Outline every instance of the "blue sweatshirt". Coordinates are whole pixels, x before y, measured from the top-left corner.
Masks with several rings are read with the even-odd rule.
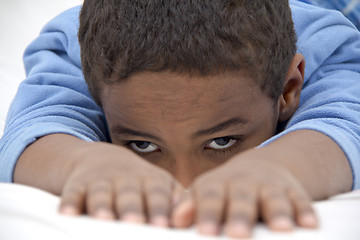
[[[353,23],[360,31],[360,0],[298,0],[300,1],[312,4],[326,8],[339,10],[340,11],[349,19],[353,22]]]
[[[20,85],[16,96],[12,103],[7,119],[3,137],[0,141],[0,181],[9,182],[13,181],[13,171],[18,158],[26,147],[40,137],[54,133],[63,133],[75,136],[86,141],[110,141],[103,112],[95,103],[89,93],[81,71],[79,42],[77,38],[79,6],[61,14],[46,25],[39,36],[27,49],[24,55],[24,61],[27,77]],[[296,130],[307,129],[318,131],[323,133],[331,138],[340,146],[347,156],[353,172],[353,188],[360,188],[360,34],[352,24],[338,12],[323,9],[300,2],[290,0],[296,30],[298,37],[298,51],[304,55],[306,60],[305,80],[298,110],[287,124],[284,131],[262,144],[267,144],[280,136]]]

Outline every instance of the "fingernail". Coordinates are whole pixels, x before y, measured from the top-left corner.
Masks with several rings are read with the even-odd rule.
[[[178,205],[175,208],[172,212],[171,217],[171,225],[176,228],[184,228],[188,227],[193,223],[195,211],[193,202],[189,200],[185,200],[187,201],[182,202]]]
[[[275,217],[270,223],[270,227],[272,230],[279,231],[289,231],[293,229],[293,223],[288,217],[280,216],[279,217]]]
[[[99,219],[106,220],[114,220],[115,218],[115,217],[113,213],[107,210],[103,209],[100,209],[96,211],[94,217]]]
[[[311,213],[305,213],[300,216],[299,223],[300,226],[308,228],[316,228],[318,225],[318,221],[315,215]]]
[[[205,221],[205,222],[200,223],[198,229],[201,234],[212,235],[217,235],[219,231],[219,229],[217,225],[213,222],[209,221]]]
[[[138,214],[132,213],[128,213],[124,215],[123,215],[121,219],[122,221],[132,223],[143,223],[144,221],[144,219],[140,216]]]
[[[77,209],[71,206],[63,206],[62,208],[61,206],[60,213],[62,214],[71,216],[75,216],[79,214],[80,213],[76,210]]]
[[[154,217],[151,221],[151,224],[155,226],[160,227],[167,228],[169,226],[169,222],[168,218],[167,218],[164,216],[158,216]]]
[[[237,238],[249,238],[251,234],[249,225],[244,222],[240,221],[234,221],[236,222],[229,223],[226,228],[227,235],[230,237]]]

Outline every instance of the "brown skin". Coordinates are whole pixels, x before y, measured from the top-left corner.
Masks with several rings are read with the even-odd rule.
[[[288,71],[283,93],[276,102],[268,98],[252,80],[237,72],[227,73],[209,77],[182,75],[167,72],[155,73],[145,72],[136,74],[118,84],[104,87],[101,98],[109,126],[113,144],[101,143],[88,143],[71,136],[58,134],[43,137],[27,148],[20,158],[16,167],[14,180],[62,195],[61,212],[69,214],[78,214],[85,212],[92,216],[105,219],[121,219],[125,221],[142,222],[148,221],[154,225],[167,226],[171,223],[174,227],[188,227],[195,221],[200,232],[206,234],[217,234],[223,222],[230,237],[248,237],[253,226],[260,216],[273,230],[287,231],[292,229],[295,222],[299,226],[313,228],[318,224],[310,202],[351,190],[352,178],[351,171],[345,155],[335,142],[321,133],[308,130],[296,131],[286,135],[262,148],[254,148],[274,134],[278,121],[284,121],[291,117],[297,107],[303,82],[304,60],[302,55],[296,54]],[[184,194],[181,185],[191,190],[188,194]],[[177,204],[172,212],[173,203]]]

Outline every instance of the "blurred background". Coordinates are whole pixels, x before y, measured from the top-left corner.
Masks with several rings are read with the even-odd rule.
[[[80,0],[0,0],[0,136],[2,135],[7,111],[11,101],[15,94],[18,85],[25,77],[25,72],[23,67],[22,58],[23,53],[27,45],[38,36],[39,32],[46,23],[54,17],[63,11],[74,6],[79,5],[84,1]]]

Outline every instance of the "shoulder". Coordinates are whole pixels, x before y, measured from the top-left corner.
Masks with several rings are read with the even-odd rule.
[[[55,17],[46,24],[43,28],[40,34],[55,33],[60,33],[65,37],[66,37],[68,41],[73,41],[77,42],[77,34],[79,26],[79,16],[81,8],[81,6],[77,6],[77,7],[72,8],[65,11]]]
[[[356,29],[350,21],[345,17],[344,17],[342,13],[336,10],[331,10],[323,8],[309,4],[296,0],[291,0],[289,1],[292,12],[293,19],[296,31],[300,34],[309,29],[309,28],[313,29],[313,32],[326,27],[337,25],[341,25],[345,27],[351,28],[355,30]]]
[[[53,18],[50,22],[45,25],[42,31],[43,32],[51,30],[62,29],[77,29],[79,26],[79,16],[81,8],[81,6],[78,6],[71,8],[61,13],[57,16]]]
[[[79,69],[81,65],[80,58],[80,49],[77,36],[79,25],[79,14],[82,6],[77,6],[61,13],[48,22],[42,29],[39,35],[26,49],[24,55],[24,62],[27,74],[33,66],[42,65],[46,65],[48,61],[52,63],[60,61],[61,56],[65,61],[68,57]],[[54,56],[58,54],[58,58]],[[47,61],[43,62],[45,58]]]
[[[350,52],[359,55],[359,47],[358,43],[360,39],[360,34],[353,24],[338,11],[325,9],[295,0],[290,0],[290,7],[291,7],[294,24],[298,39],[297,43],[298,51],[304,55],[306,60],[306,70],[305,81],[321,66],[330,59],[336,56],[336,58],[340,63],[343,61],[347,61],[350,56]],[[339,52],[341,52],[342,56],[338,56]],[[337,51],[341,49],[344,51]]]

